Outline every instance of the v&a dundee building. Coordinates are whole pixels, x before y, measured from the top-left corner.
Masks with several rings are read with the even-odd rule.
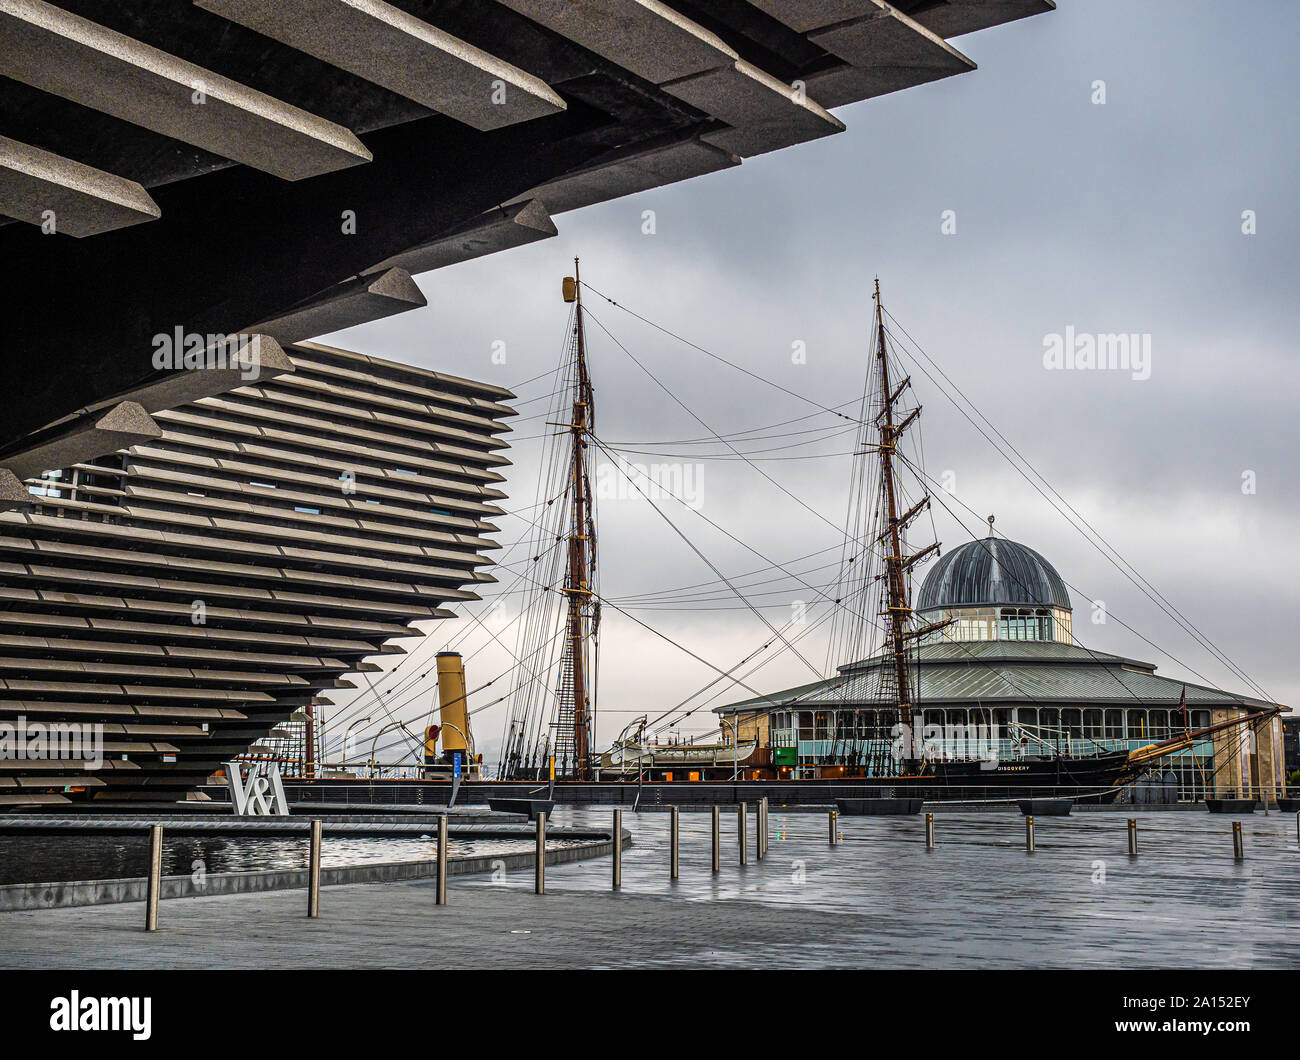
[[[991,537],[955,548],[930,567],[915,606],[921,623],[952,620],[917,649],[913,663],[928,756],[963,757],[971,752],[972,734],[988,734],[1000,760],[1057,749],[1085,754],[1100,750],[1130,750],[1274,706],[1265,700],[1160,676],[1153,662],[1090,650],[1074,641],[1069,591],[1055,568],[1035,550],[1009,540]],[[742,767],[742,777],[760,767],[790,779],[834,778],[867,754],[866,743],[893,728],[897,712],[880,694],[890,684],[880,670],[893,662],[879,656],[842,665],[832,678],[717,708],[742,743],[753,739],[759,748]],[[1247,725],[1216,734],[1163,761],[1158,772],[1120,797],[1141,801],[1196,800],[1250,790],[1281,789],[1285,783],[1282,720],[1274,715],[1252,733]]]

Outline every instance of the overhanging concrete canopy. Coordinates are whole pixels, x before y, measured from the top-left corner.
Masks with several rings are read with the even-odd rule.
[[[366,275],[336,286],[276,319],[262,322],[246,330],[269,336],[281,344],[291,344],[425,306],[427,302],[408,271],[400,268],[388,268],[376,275]]]
[[[372,160],[369,151],[349,130],[97,24],[41,0],[0,0],[0,74],[69,100],[289,180],[298,180]]]
[[[467,223],[442,238],[389,259],[370,271],[388,267],[398,267],[417,273],[433,270],[463,261],[555,236],[558,232],[545,204],[539,199],[529,198],[494,209]]]
[[[807,33],[809,40],[844,59],[850,64],[812,75],[808,81],[808,90],[828,106],[860,101],[894,91],[900,86],[910,87],[973,70],[976,65],[935,33],[879,0],[872,0],[879,9],[866,17],[817,28]]]
[[[844,128],[826,109],[972,68],[942,37],[1051,9],[1049,0],[610,0],[172,0],[0,0],[0,76],[0,136],[31,149],[52,169],[31,186],[34,164],[0,165],[0,191],[21,221],[38,222],[44,197],[68,186],[59,232],[94,238],[52,239],[30,224],[0,221],[0,285],[27,310],[12,323],[9,357],[0,362],[0,393],[23,394],[0,422],[0,454],[70,418],[114,401],[202,393],[201,384],[150,368],[150,345],[160,333],[229,334],[278,321],[286,336],[418,303],[353,279],[396,267],[420,271],[543,238],[555,231],[549,215],[736,166],[741,158],[820,137]],[[506,103],[484,102],[483,77],[504,84]]]
[[[0,135],[0,213],[36,225],[50,225],[51,234],[63,233],[81,238],[156,219],[160,214],[157,204],[139,184]]]
[[[689,141],[642,151],[556,180],[526,193],[540,196],[556,214],[591,205],[740,165],[742,159],[731,153],[706,143]]]
[[[804,93],[741,59],[726,67],[663,86],[666,91],[727,122],[732,128],[703,134],[701,140],[742,157],[764,153],[842,131],[846,126]]]
[[[10,454],[4,458],[4,466],[20,479],[35,478],[48,470],[69,466],[74,463],[162,436],[162,429],[138,402],[124,400],[105,411],[88,415],[68,425],[61,433],[19,453]]]
[[[381,0],[193,0],[200,7],[245,26],[481,130],[491,130],[565,109],[565,102],[545,82]]]
[[[921,5],[913,16],[917,21],[942,37],[949,38],[1055,10],[1055,0],[944,0],[940,3]]]
[[[505,5],[656,85],[721,67],[741,57],[720,38],[658,0],[498,0]]]

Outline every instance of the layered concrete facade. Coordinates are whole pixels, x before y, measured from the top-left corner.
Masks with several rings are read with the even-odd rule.
[[[158,432],[105,456],[25,478],[26,501],[0,514],[0,726],[102,726],[102,763],[89,768],[84,759],[0,757],[0,807],[125,798],[177,799],[291,715],[317,703],[351,671],[378,668],[366,657],[402,650],[389,641],[420,634],[413,622],[444,617],[493,578],[489,571],[505,456],[509,392],[497,387],[308,343],[283,349],[289,372],[277,366],[224,394],[152,413]]]

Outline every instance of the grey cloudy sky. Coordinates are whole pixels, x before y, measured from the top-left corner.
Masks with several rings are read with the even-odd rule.
[[[1300,704],[1294,644],[1297,610],[1297,299],[1298,80],[1291,51],[1300,35],[1300,7],[1287,1],[1061,0],[1059,11],[954,40],[980,66],[976,72],[837,110],[846,133],[747,161],[735,169],[557,217],[560,237],[418,277],[429,308],[322,339],[332,344],[511,386],[555,367],[567,323],[558,285],[579,253],[585,282],[655,322],[820,404],[836,405],[860,394],[870,338],[870,279],[880,274],[886,307],[988,418],[1141,573],[1276,700]],[[1174,624],[1023,482],[928,381],[917,378],[928,470],[954,481],[957,497],[980,513],[996,512],[998,530],[1041,551],[1077,589],[1074,628],[1086,646],[1158,662],[1161,673],[1245,691],[1245,685]],[[714,431],[740,431],[808,415],[813,407],[724,367],[595,299],[590,312]],[[634,714],[669,707],[712,678],[712,672],[627,620],[607,613],[602,640],[598,740],[603,747]],[[739,461],[704,463],[700,511],[767,557],[783,563],[837,543],[835,532]],[[605,499],[600,507],[603,593],[616,600],[714,577],[642,501]],[[666,396],[592,323],[590,341],[601,437],[609,441],[693,439],[709,432]],[[766,630],[750,612],[736,610],[638,611],[636,615],[724,669],[765,641]],[[834,524],[842,523],[851,440],[834,436],[772,456],[822,456],[761,463],[765,471]],[[1150,334],[1150,379],[1118,371],[1047,371],[1043,338],[1067,329]],[[533,501],[542,400],[521,406],[507,508]],[[764,564],[680,508],[672,517],[727,574],[746,573]],[[749,680],[765,692],[809,680],[807,668],[782,656]],[[467,661],[471,688],[507,669],[509,657],[490,644]],[[443,622],[398,676],[414,674],[467,623]],[[400,715],[422,720],[433,698],[432,681],[402,687]],[[491,754],[505,717],[502,703],[474,717],[479,744]],[[1091,599],[1159,645],[1146,644],[1114,622],[1089,622]],[[777,626],[803,591],[762,598]],[[969,536],[940,512],[937,536],[950,549]],[[457,646],[469,656],[487,639],[472,631]],[[518,390],[523,401],[547,392],[542,380]],[[522,526],[505,519],[500,541],[514,542]],[[791,363],[793,342],[806,343],[807,364]],[[1245,210],[1255,211],[1257,234],[1242,233]],[[506,364],[491,362],[495,341],[505,342]],[[956,232],[942,234],[941,217],[954,210]],[[655,234],[642,234],[645,210],[655,213]],[[479,706],[501,695],[500,685],[473,700]],[[1254,472],[1255,493],[1243,493],[1243,473]],[[1105,82],[1105,104],[1093,103],[1096,81]],[[829,424],[826,415],[782,430]],[[711,729],[702,716],[681,731]],[[808,651],[824,665],[825,641]]]

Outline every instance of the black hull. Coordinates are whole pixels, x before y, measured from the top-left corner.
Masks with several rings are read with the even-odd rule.
[[[916,815],[921,811],[924,800],[920,798],[850,798],[836,800],[837,812],[844,816],[887,816]]]
[[[865,783],[879,784],[877,797],[919,797],[931,802],[961,802],[1022,801],[1028,799],[1067,799],[1087,803],[1109,803],[1119,794],[1116,785],[1129,771],[1127,751],[1114,751],[1086,757],[1054,757],[1028,758],[996,763],[969,761],[932,763],[928,773],[918,776],[871,779]]]
[[[1032,758],[1008,762],[993,769],[982,769],[980,762],[934,762],[923,775],[901,777],[842,777],[805,780],[767,778],[720,782],[714,780],[635,783],[556,781],[553,790],[548,782],[490,781],[469,780],[461,783],[457,805],[484,804],[497,799],[545,800],[549,794],[556,805],[604,805],[628,807],[733,805],[768,797],[773,805],[833,805],[840,799],[916,798],[943,803],[980,802],[1014,803],[1031,798],[1069,798],[1082,803],[1112,803],[1119,790],[1114,785],[1137,778],[1122,750],[1083,758]],[[390,804],[405,806],[446,805],[450,786],[447,780],[285,780],[285,788],[291,802],[368,806]],[[229,792],[224,787],[207,789],[214,800],[227,801]]]

